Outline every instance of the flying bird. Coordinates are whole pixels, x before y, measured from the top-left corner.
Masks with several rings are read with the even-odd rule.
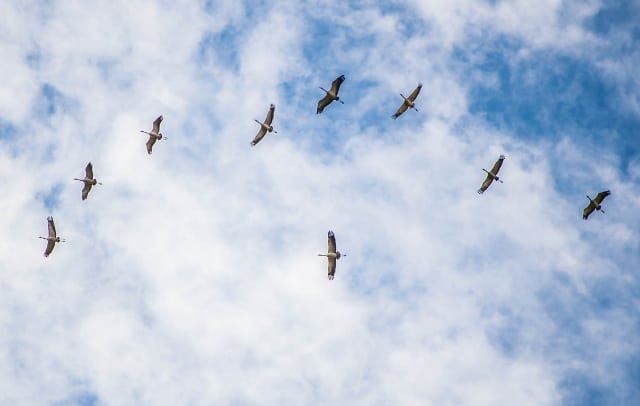
[[[343,104],[345,103],[339,99],[338,94],[341,84],[345,81],[345,76],[341,75],[332,82],[331,89],[328,91],[320,86],[321,91],[322,89],[326,93],[325,97],[318,101],[317,108],[317,115],[323,112],[324,108],[334,101],[338,101]]]
[[[336,242],[334,234],[331,230],[328,233],[328,254],[318,254],[318,256],[323,256],[327,257],[328,261],[328,279],[333,280],[335,275],[336,267],[336,261],[342,257],[346,257],[346,254],[342,254],[336,250]]]
[[[57,236],[55,226],[53,218],[50,216],[47,217],[48,227],[48,237],[39,237],[39,238],[47,240],[47,245],[44,253],[44,257],[48,257],[54,249],[56,243],[65,242],[67,241]]]
[[[272,132],[277,133],[277,131],[274,131],[273,127],[271,124],[274,117],[275,105],[271,103],[268,113],[263,123],[257,120],[254,120],[260,125],[260,129],[251,143],[252,146],[254,146],[263,139],[267,132]]]
[[[586,196],[589,200],[589,204],[585,208],[583,211],[583,220],[587,220],[591,213],[595,210],[605,213],[603,209],[602,211],[601,205],[604,199],[612,193],[608,190],[598,193],[595,199],[591,199],[588,195]]]
[[[88,195],[91,190],[91,188],[97,184],[101,185],[103,184],[94,179],[92,163],[90,161],[85,168],[85,178],[83,179],[74,178],[74,180],[80,181],[84,183],[84,186],[82,190],[82,200],[86,200]]]
[[[505,158],[505,155],[500,155],[498,160],[495,163],[491,171],[487,171],[487,170],[483,168],[483,171],[487,172],[487,176],[478,191],[479,195],[485,192],[489,187],[494,180],[498,181],[503,184],[503,181],[497,176],[500,169]]]
[[[408,109],[411,108],[418,112],[418,110],[415,106],[415,101],[421,90],[423,84],[419,84],[409,96],[408,98],[401,94],[400,94],[403,99],[403,103],[392,116],[393,119],[397,119],[401,115]]]
[[[152,148],[156,141],[164,139],[168,139],[160,133],[160,124],[163,120],[163,116],[161,114],[153,123],[153,127],[151,132],[140,130],[140,132],[144,133],[149,135],[149,138],[146,144],[148,154],[152,154]]]

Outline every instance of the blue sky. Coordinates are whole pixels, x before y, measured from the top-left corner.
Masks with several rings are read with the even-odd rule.
[[[0,183],[3,187],[0,262],[0,404],[520,404],[612,405],[640,403],[640,214],[638,5],[631,1],[395,1],[391,3],[210,1],[148,2],[1,4],[0,77],[13,78],[0,86]],[[328,281],[323,253],[328,229],[335,230],[339,250],[350,254],[339,261],[335,280]],[[341,99],[316,116],[315,106],[325,86],[344,73]],[[47,260],[42,257],[47,215],[54,215],[59,234],[66,239]],[[484,172],[501,153],[507,155],[499,183],[478,196]],[[166,141],[158,142],[148,157],[141,134],[160,113]],[[101,183],[83,203],[78,181],[90,160]],[[274,128],[255,148],[249,145],[271,102],[276,104]],[[424,85],[414,110],[393,121],[390,116],[418,83]],[[581,220],[587,197],[611,189],[602,212]]]

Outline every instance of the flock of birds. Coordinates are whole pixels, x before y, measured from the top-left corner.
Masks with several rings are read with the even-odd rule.
[[[347,255],[337,250],[336,241],[333,231],[328,231],[328,254],[317,254],[328,259],[328,280],[334,280],[337,260]],[[338,95],[341,85],[345,79],[345,75],[340,75],[332,83],[330,90],[319,87],[327,94],[317,103],[317,114],[321,114],[328,105],[335,101],[345,104]],[[275,110],[275,105],[271,104],[264,121],[254,120],[261,126],[251,143],[252,147],[258,144],[267,134],[272,132],[277,133],[272,126]],[[487,175],[477,192],[482,195],[494,181],[503,183],[498,174],[503,164],[505,156],[501,154],[490,171],[483,168]],[[85,175],[83,179],[73,178],[83,183],[81,194],[82,200],[86,200],[93,186],[102,184],[94,178],[92,162],[89,162],[85,168]],[[38,237],[47,240],[44,256],[48,258],[57,243],[66,241],[57,236],[54,220],[50,215],[47,219],[48,225],[48,237]],[[147,154],[152,154],[152,149],[156,142],[167,138],[160,132],[160,125],[163,119],[162,115],[154,120],[151,132],[139,130],[149,136],[146,146]],[[421,90],[423,84],[419,84],[408,97],[400,94],[404,101],[392,116],[395,120],[409,109],[417,110],[414,103]],[[593,211],[603,212],[602,201],[611,194],[608,190],[600,193],[593,199],[587,195],[589,202],[583,211],[583,219],[587,219]]]

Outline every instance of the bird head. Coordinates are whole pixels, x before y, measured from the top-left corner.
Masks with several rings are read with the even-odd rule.
[[[96,185],[97,184],[97,180],[95,179],[92,180],[92,185]]]
[[[56,237],[55,241],[59,243],[61,241],[60,237]]]
[[[273,132],[273,126],[269,126],[268,128],[268,132]]]
[[[158,134],[158,138],[160,141],[163,137],[163,134],[161,133]]]

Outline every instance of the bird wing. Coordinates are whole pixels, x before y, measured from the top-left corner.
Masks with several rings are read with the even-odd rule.
[[[91,179],[93,179],[93,171],[92,164],[93,163],[89,162],[86,167],[85,170],[86,178]]]
[[[497,175],[500,169],[505,158],[505,156],[504,155],[500,155],[499,159],[497,160],[491,170],[491,172],[493,175]]]
[[[338,77],[332,82],[332,85],[330,91],[336,96],[337,96],[341,85],[344,81],[346,76],[342,75]]]
[[[44,253],[44,257],[48,257],[50,255],[53,250],[55,246],[55,241],[49,240],[47,243],[47,245]]]
[[[252,146],[254,146],[263,139],[266,133],[266,128],[265,130],[262,126],[251,143]]]
[[[414,90],[409,96],[407,99],[413,102],[416,99],[420,92],[422,87],[422,84],[418,84],[418,85]]]
[[[590,201],[583,211],[583,219],[586,220],[589,216],[595,209],[596,207],[594,203]]]
[[[337,262],[335,258],[328,258],[328,279],[333,281],[336,269],[336,262]]]
[[[152,136],[149,136],[149,138],[146,144],[146,146],[148,154],[152,154],[152,148],[156,141],[156,138]]]
[[[152,132],[159,134],[160,130],[160,123],[162,122],[163,118],[163,117],[161,114],[160,116],[156,118],[156,119],[153,123],[153,128]]]
[[[329,231],[328,234],[328,252],[331,253],[336,253],[336,242],[334,233],[331,231]]]
[[[92,187],[92,184],[87,182],[85,182],[82,191],[82,200],[86,200],[90,191]]]
[[[598,205],[601,204],[604,199],[612,193],[608,190],[606,191],[605,191],[598,193],[594,200]]]
[[[333,101],[333,98],[327,93],[323,98],[318,101],[317,108],[317,114],[321,114],[324,109],[327,106]]]
[[[479,194],[481,194],[488,189],[488,188],[491,184],[493,180],[493,178],[491,178],[487,173],[487,175],[480,188],[478,191]]]
[[[52,217],[48,217],[47,219],[48,223],[48,236],[51,238],[56,238],[57,235],[55,226],[54,221]]]
[[[403,101],[401,105],[397,110],[392,117],[392,118],[396,119],[405,112],[408,108],[407,104]]]
[[[273,121],[275,106],[274,104],[271,104],[268,112],[264,122],[267,125],[271,125],[272,121]]]

